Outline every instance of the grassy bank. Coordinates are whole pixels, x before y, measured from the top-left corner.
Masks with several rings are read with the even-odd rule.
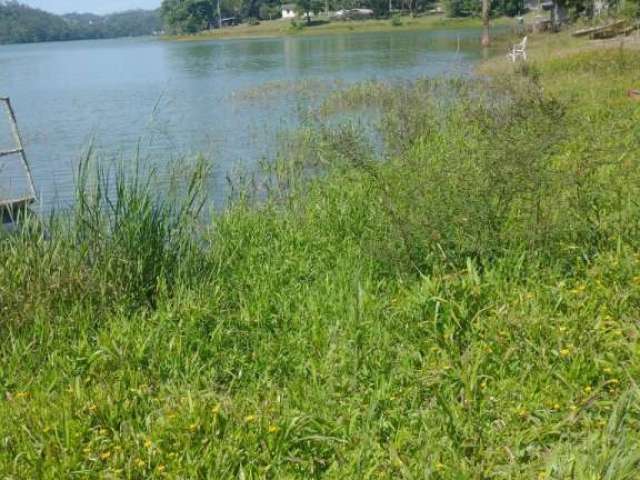
[[[358,21],[340,21],[328,22],[324,20],[319,20],[308,26],[302,22],[297,22],[299,26],[295,28],[289,20],[283,20],[263,21],[257,25],[243,24],[218,30],[205,31],[194,35],[168,35],[163,38],[169,40],[191,41],[233,38],[263,38],[287,36],[314,35],[323,35],[356,32],[410,31],[440,29],[481,27],[480,19],[474,18],[457,19],[438,16],[425,16],[412,18],[408,17],[400,17],[400,23],[392,24],[391,20],[385,19],[377,19]],[[496,19],[495,24],[500,26],[512,24],[513,20],[505,19]]]
[[[499,63],[500,75],[482,80],[424,80],[402,88],[380,85],[355,86],[326,99],[317,119],[265,174],[259,189],[250,181],[230,207],[203,226],[199,221],[201,167],[182,188],[181,201],[159,200],[147,184],[121,175],[114,186],[81,171],[77,210],[49,221],[46,236],[37,224],[0,242],[0,478],[415,478],[630,479],[638,477],[640,426],[639,379],[640,228],[640,108],[624,94],[638,83],[639,52],[616,47],[542,59],[516,67]],[[364,108],[384,112],[378,130],[384,153],[356,126],[335,127],[323,120],[335,113]]]

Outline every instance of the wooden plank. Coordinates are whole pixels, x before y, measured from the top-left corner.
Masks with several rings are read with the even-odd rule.
[[[605,31],[610,29],[614,29],[625,24],[627,20],[620,20],[606,25],[588,28],[577,30],[571,34],[576,37],[589,35]]]
[[[22,153],[22,150],[20,149],[13,149],[15,150],[1,151],[0,152],[0,157],[18,154]]]
[[[11,208],[17,206],[17,207],[29,205],[35,201],[35,198],[31,197],[21,197],[21,198],[6,200],[0,200],[0,209],[7,208]]]
[[[36,199],[32,197],[24,197],[22,198],[0,201],[0,223],[12,223],[21,213],[25,212],[28,208]]]

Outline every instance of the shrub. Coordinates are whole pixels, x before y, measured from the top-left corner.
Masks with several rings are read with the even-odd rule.
[[[289,29],[294,32],[298,32],[303,30],[304,28],[304,23],[302,22],[297,21],[293,18],[290,23],[290,25]]]

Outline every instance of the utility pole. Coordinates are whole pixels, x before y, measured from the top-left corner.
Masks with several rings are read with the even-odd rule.
[[[217,5],[218,23],[219,29],[222,29],[222,23],[221,12],[221,8],[220,4],[221,0],[217,0]]]
[[[481,45],[484,47],[488,47],[491,43],[490,34],[490,10],[491,0],[482,0],[482,19],[483,29],[481,41]]]

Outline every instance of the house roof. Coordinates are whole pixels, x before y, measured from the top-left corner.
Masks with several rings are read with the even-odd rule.
[[[296,8],[296,4],[290,3],[286,3],[288,4],[283,4],[281,8],[284,9],[289,10],[293,10]]]

